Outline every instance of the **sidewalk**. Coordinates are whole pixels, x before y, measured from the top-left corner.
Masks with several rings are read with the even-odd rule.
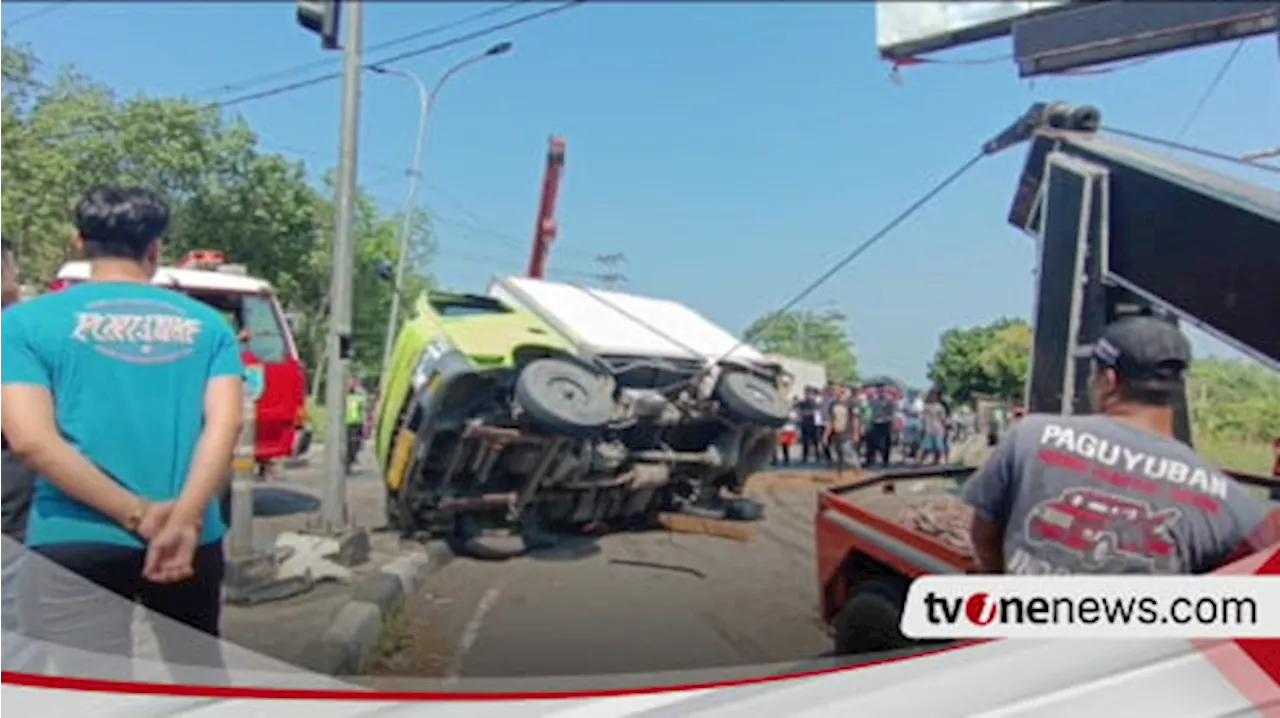
[[[242,646],[288,663],[299,663],[311,640],[329,628],[337,611],[352,600],[352,587],[362,579],[371,575],[403,552],[398,535],[376,530],[385,526],[384,488],[370,453],[366,450],[354,472],[347,477],[347,505],[349,514],[357,526],[370,530],[371,547],[370,560],[352,569],[352,580],[346,583],[328,582],[319,583],[306,593],[284,600],[252,606],[224,605],[222,622],[224,638]],[[264,550],[272,546],[280,533],[303,531],[319,510],[324,478],[321,454],[313,446],[310,463],[303,466],[281,469],[277,479],[258,484],[255,490],[254,544]]]

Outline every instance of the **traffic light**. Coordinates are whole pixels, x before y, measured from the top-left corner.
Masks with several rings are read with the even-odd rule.
[[[341,0],[296,0],[296,15],[298,23],[303,27],[321,36],[321,47],[330,50],[339,48],[339,28],[340,6]]]

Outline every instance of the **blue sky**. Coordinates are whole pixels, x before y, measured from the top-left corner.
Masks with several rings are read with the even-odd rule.
[[[875,51],[873,3],[635,3],[591,4],[401,65],[431,82],[447,67],[499,40],[512,40],[515,50],[458,74],[437,100],[426,150],[424,204],[439,216],[434,274],[452,288],[479,290],[494,273],[519,273],[526,263],[548,135],[559,134],[569,145],[559,206],[560,238],[551,260],[552,269],[592,273],[594,254],[624,252],[630,291],[681,299],[734,331],[781,304],[963,160],[1034,100],[1058,99],[1098,105],[1110,125],[1167,137],[1176,134],[1232,48],[1228,45],[1178,53],[1102,75],[1019,80],[1011,62],[905,68],[900,86]],[[1028,316],[1032,305],[1033,243],[1003,222],[1023,153],[1017,149],[986,161],[814,295],[807,305],[845,310],[863,370],[921,381],[941,330],[1005,315]],[[70,3],[11,29],[7,41],[28,43],[50,67],[70,63],[121,92],[218,98],[218,88],[324,57],[315,38],[295,25],[293,3]],[[1274,37],[1250,41],[1184,140],[1236,154],[1275,145],[1280,135],[1280,85]],[[403,80],[367,75],[364,83],[359,179],[390,212],[401,206],[417,117],[416,94]],[[337,157],[339,85],[330,83],[235,107],[260,134],[263,147],[305,160],[318,175]],[[382,2],[366,6],[366,46],[483,10],[487,4]],[[1007,39],[942,54],[944,60],[1008,55]],[[4,26],[41,6],[11,3]],[[1275,186],[1274,175],[1244,171],[1247,179]],[[1223,352],[1212,340],[1197,339],[1200,352]],[[385,51],[410,50],[447,34]],[[496,17],[497,21],[531,11],[527,6]]]

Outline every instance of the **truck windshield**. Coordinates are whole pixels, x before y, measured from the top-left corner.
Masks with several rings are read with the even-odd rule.
[[[511,312],[508,308],[499,301],[491,298],[478,296],[449,296],[447,297],[432,297],[428,300],[436,313],[445,318],[462,317],[490,314],[499,314]]]

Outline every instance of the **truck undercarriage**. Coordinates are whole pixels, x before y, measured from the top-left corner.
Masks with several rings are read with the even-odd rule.
[[[776,440],[776,428],[786,416],[772,378],[731,368],[719,371],[709,392],[696,390],[698,382],[707,381],[702,365],[631,358],[592,363],[568,357],[543,357],[509,369],[479,371],[463,367],[444,373],[434,389],[421,391],[403,420],[393,455],[392,470],[407,477],[388,502],[392,521],[406,534],[418,532],[452,539],[461,553],[484,558],[504,558],[552,542],[551,532],[602,524],[612,527],[650,526],[661,511],[694,510],[750,520],[753,504],[723,497],[739,493],[747,476],[769,464]]]

